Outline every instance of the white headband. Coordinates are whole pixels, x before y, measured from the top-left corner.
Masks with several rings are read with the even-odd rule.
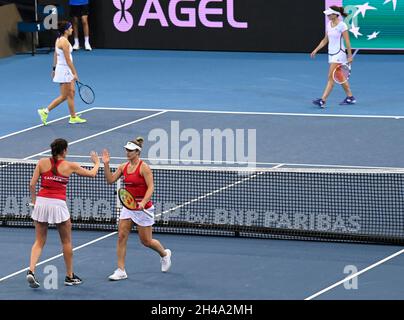
[[[332,9],[333,8],[329,8],[326,10],[322,12],[326,15],[328,15],[335,14],[339,16],[341,15],[341,13]]]
[[[143,149],[134,143],[130,141],[124,146],[124,148],[132,151],[137,150],[141,151]]]

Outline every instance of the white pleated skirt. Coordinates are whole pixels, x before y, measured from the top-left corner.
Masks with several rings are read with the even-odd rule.
[[[66,65],[57,65],[55,71],[55,75],[53,79],[53,82],[58,83],[70,83],[74,78],[73,74],[70,68]]]
[[[41,223],[58,224],[64,222],[70,219],[70,215],[65,201],[58,199],[42,197],[37,197],[36,201],[31,217],[34,221],[43,222]]]
[[[146,227],[151,226],[155,223],[155,222],[154,218],[150,218],[145,212],[141,211],[136,211],[128,210],[127,208],[123,207],[120,214],[120,220],[125,219],[130,219],[135,223],[140,226]],[[155,207],[153,206],[147,209],[147,211],[148,211],[154,215]]]

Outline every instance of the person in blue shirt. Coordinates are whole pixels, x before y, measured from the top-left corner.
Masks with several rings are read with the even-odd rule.
[[[77,50],[80,48],[79,43],[79,27],[78,29],[79,18],[81,18],[85,40],[85,50],[90,51],[92,50],[89,39],[89,25],[88,21],[89,9],[89,0],[69,0],[70,10],[70,14],[73,19],[74,41],[73,50]]]

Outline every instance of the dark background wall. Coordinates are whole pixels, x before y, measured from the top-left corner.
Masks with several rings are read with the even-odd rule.
[[[142,48],[167,49],[218,50],[254,51],[277,51],[308,52],[323,35],[324,16],[322,12],[324,7],[324,0],[301,1],[296,0],[290,1],[282,0],[278,1],[270,0],[234,0],[236,21],[248,22],[248,29],[240,29],[232,28],[227,22],[225,17],[215,16],[210,16],[210,20],[224,21],[223,29],[204,27],[197,18],[197,28],[176,27],[168,20],[169,27],[162,27],[157,20],[148,20],[145,26],[137,26],[146,0],[137,0],[128,11],[133,16],[134,26],[130,31],[123,33],[117,31],[113,24],[113,17],[118,11],[110,0],[106,1],[98,1],[96,7],[97,11],[92,19],[95,30],[104,30],[95,34],[95,45],[113,48]],[[160,0],[166,17],[168,17],[168,0]],[[212,3],[209,7],[223,8],[226,13],[226,7],[223,3]],[[193,2],[184,2],[184,6],[192,8],[198,7]]]
[[[114,26],[113,20],[115,15],[121,11],[115,7],[113,0],[90,0],[91,11],[90,15],[91,41],[94,48],[165,49],[198,50],[249,51],[310,52],[318,43],[324,34],[324,0],[233,0],[235,20],[242,22],[248,22],[248,29],[235,28],[231,27],[226,18],[227,7],[226,0],[217,0],[220,2],[211,2],[207,8],[222,8],[224,16],[216,15],[208,16],[209,20],[223,22],[223,28],[209,28],[203,25],[197,15],[196,22],[196,28],[178,27],[171,22],[168,13],[168,4],[170,0],[159,0],[169,26],[163,28],[158,20],[148,20],[144,26],[139,26],[139,21],[147,0],[135,0],[127,13],[133,17],[133,26],[128,32],[119,32]],[[64,19],[69,17],[68,0],[38,0],[39,4],[61,4],[65,11],[60,18]],[[177,13],[179,19],[187,18],[180,14],[180,8],[197,8],[200,0],[180,1]],[[55,35],[50,32],[44,32],[40,37],[42,46],[52,46]]]

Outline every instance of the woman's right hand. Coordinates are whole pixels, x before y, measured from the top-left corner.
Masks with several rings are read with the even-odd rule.
[[[310,54],[311,58],[315,58],[315,57],[317,53],[317,51],[315,50]]]
[[[102,159],[104,164],[109,164],[110,160],[110,156],[108,150],[106,149],[104,149],[102,155]]]
[[[78,81],[79,81],[79,79],[78,74],[74,74],[74,76],[73,80]]]
[[[100,161],[98,156],[97,152],[93,151],[90,152],[91,159],[94,164],[99,164]]]

